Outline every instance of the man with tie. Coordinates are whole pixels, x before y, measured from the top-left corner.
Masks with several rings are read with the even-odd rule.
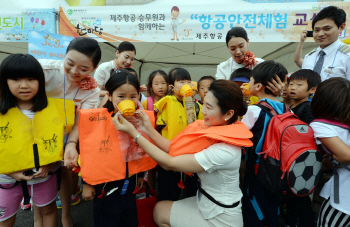
[[[311,69],[320,74],[322,82],[323,81],[332,77],[342,77],[350,80],[350,46],[345,44],[339,40],[339,34],[342,33],[346,26],[346,14],[344,10],[334,6],[329,6],[320,11],[314,18],[312,22],[313,36],[316,43],[320,45],[305,56],[302,66],[302,69]]]

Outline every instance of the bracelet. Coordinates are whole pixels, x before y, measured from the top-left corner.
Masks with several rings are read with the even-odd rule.
[[[133,143],[137,143],[138,138],[142,135],[141,134],[140,132],[134,139],[133,141],[135,142]]]
[[[71,141],[73,140],[69,141],[65,144],[68,145],[69,143],[73,143],[77,144],[77,142],[75,141]]]

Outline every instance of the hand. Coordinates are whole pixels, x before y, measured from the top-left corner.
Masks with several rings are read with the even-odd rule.
[[[175,28],[175,25],[172,26]]]
[[[148,131],[153,128],[153,126],[147,114],[142,111],[140,111],[138,112],[140,121],[142,121],[142,123],[145,129]]]
[[[136,136],[138,133],[134,126],[129,122],[118,112],[114,117],[113,119],[113,123],[118,131],[121,131],[126,133],[131,136],[134,132],[134,135],[136,130]]]
[[[140,88],[140,92],[146,92],[147,91],[147,87],[144,83],[144,85],[141,85]]]
[[[82,198],[87,201],[92,200],[93,200],[96,194],[96,192],[94,186],[87,184],[83,184]]]
[[[307,36],[307,30],[304,30],[300,35],[300,42],[304,42],[306,40]]]
[[[250,90],[246,88],[248,87],[244,87],[250,83],[243,83],[240,87],[241,90],[243,94],[244,95],[246,91]]]
[[[186,22],[185,18],[183,21],[184,22]]]
[[[35,178],[44,178],[48,175],[49,171],[51,168],[53,164],[54,163],[50,163],[50,164],[42,166],[39,168],[38,172],[37,172],[32,176]]]
[[[64,166],[65,166],[69,169],[70,169],[74,166],[78,166],[77,162],[78,158],[78,153],[76,149],[76,144],[74,143],[69,143],[71,144],[67,144],[65,148],[64,159]]]
[[[265,87],[267,88],[276,96],[280,96],[283,90],[284,86],[283,82],[280,79],[277,75],[275,76],[276,80],[274,79],[273,78],[271,82],[267,82],[268,86]]]
[[[138,189],[140,190],[143,186],[144,182],[144,178],[142,177],[138,177],[137,184]]]
[[[17,181],[24,181],[22,180],[28,181],[32,179],[33,177],[33,175],[29,176],[25,176],[24,173],[27,170],[16,172],[9,174],[6,175],[16,180]]]

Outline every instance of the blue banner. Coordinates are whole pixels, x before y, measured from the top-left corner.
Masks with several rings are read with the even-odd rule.
[[[29,33],[28,48],[28,52],[37,59],[46,59],[63,60],[66,53],[66,50],[73,37],[66,36],[57,34],[37,31],[32,31]]]

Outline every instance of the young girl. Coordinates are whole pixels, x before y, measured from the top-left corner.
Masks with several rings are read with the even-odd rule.
[[[138,226],[137,212],[136,207],[136,199],[133,193],[136,183],[136,174],[128,178],[129,182],[125,195],[121,195],[121,191],[123,187],[125,180],[119,180],[101,184],[98,184],[94,186],[87,184],[83,184],[83,198],[86,200],[93,200],[94,225],[97,227],[100,226],[111,226],[136,227]],[[108,109],[108,112],[118,113],[118,109],[117,105],[124,100],[131,100],[137,105],[140,89],[139,83],[136,77],[124,70],[118,70],[112,74],[106,85],[108,100],[104,107]],[[101,195],[103,190],[107,192],[114,188],[118,188],[119,189],[104,198],[100,198],[97,196]],[[138,173],[138,188],[141,188],[143,184],[143,176]]]
[[[151,126],[146,115],[140,112],[140,116],[149,135],[158,147],[148,142],[119,114],[113,121],[117,129],[127,133],[160,165],[164,168],[171,171],[180,171],[198,173],[200,181],[200,187],[196,196],[174,202],[170,201],[162,201],[157,203],[154,210],[154,218],[158,226],[186,227],[193,226],[212,226],[221,227],[232,226],[243,227],[242,212],[240,202],[242,194],[239,188],[239,180],[238,173],[241,155],[241,146],[252,146],[252,142],[248,139],[253,135],[243,123],[237,122],[238,116],[246,114],[247,107],[244,103],[242,93],[237,85],[230,81],[217,80],[212,83],[204,101],[203,109],[204,121],[197,121],[191,124],[182,132],[171,141],[167,140],[159,135]],[[218,141],[213,144],[208,133],[214,133]],[[231,137],[233,143],[229,142],[221,142],[221,138]],[[240,138],[238,142],[236,137]]]
[[[99,100],[99,94],[100,90],[97,86],[96,81],[89,75],[96,69],[101,57],[101,50],[97,41],[91,38],[81,37],[71,41],[67,49],[64,61],[58,60],[51,60],[43,59],[39,61],[44,71],[45,79],[46,92],[49,97],[58,98],[63,98],[74,101],[77,110],[94,108]],[[73,187],[75,191],[72,191],[72,178],[70,172],[67,168],[62,168],[62,177],[60,195],[62,210],[62,225],[65,227],[73,227],[70,210],[70,206],[80,200],[77,194],[77,186]],[[76,148],[78,141],[78,118],[76,117],[74,126],[66,141],[64,157],[65,165],[69,167],[77,166],[78,153]],[[78,176],[76,175],[73,179],[77,184]],[[35,212],[35,215],[41,214],[39,212]]]
[[[189,73],[186,69],[180,68],[173,68],[169,73],[169,88],[173,94],[164,97],[155,104],[155,110],[158,111],[157,118],[157,123],[158,131],[161,132],[162,136],[169,140],[173,138],[184,129],[187,125],[187,118],[186,109],[183,102],[184,97],[180,92],[181,87],[187,84],[190,85],[191,81],[191,77]],[[178,185],[181,179],[181,176],[179,172],[169,171],[164,170],[160,165],[158,171],[158,200],[169,200],[176,201],[181,191]]]
[[[154,104],[167,95],[168,87],[168,77],[166,73],[162,70],[154,70],[150,75],[148,79],[147,86],[147,92],[150,96],[144,101],[142,103],[143,108],[146,110],[154,111]]]
[[[63,144],[56,143],[63,140],[64,134],[63,128],[69,129],[73,125],[74,113],[74,105],[72,101],[47,98],[45,90],[45,79],[43,71],[37,60],[30,55],[14,54],[4,59],[0,67],[0,117],[1,137],[0,156],[2,160],[6,160],[7,164],[3,161],[0,173],[7,173],[6,175],[0,174],[0,226],[14,226],[16,214],[23,196],[27,199],[31,196],[33,201],[42,215],[42,220],[35,219],[35,226],[57,226],[57,210],[55,201],[57,194],[56,170],[60,168],[60,161],[63,155]],[[33,173],[29,168],[35,165],[37,172]],[[48,175],[49,171],[54,174]],[[17,184],[20,180],[21,185]]]
[[[347,128],[350,124],[350,82],[343,78],[332,78],[323,82],[318,86],[311,104],[312,112],[313,116],[317,119],[322,119],[330,121],[330,124],[315,120],[310,125],[313,129],[317,144],[321,144],[327,148],[332,154],[332,158],[343,165],[333,166],[339,178],[337,183],[335,179],[335,173],[332,177],[324,186],[320,194],[325,199],[321,207],[317,223],[318,227],[330,227],[349,226],[350,222],[350,196],[349,192],[350,184],[350,171],[345,168],[350,168],[350,134]],[[339,201],[336,200],[336,195],[339,191],[338,197]],[[339,185],[338,190],[333,184]],[[336,125],[344,125],[342,128]]]

